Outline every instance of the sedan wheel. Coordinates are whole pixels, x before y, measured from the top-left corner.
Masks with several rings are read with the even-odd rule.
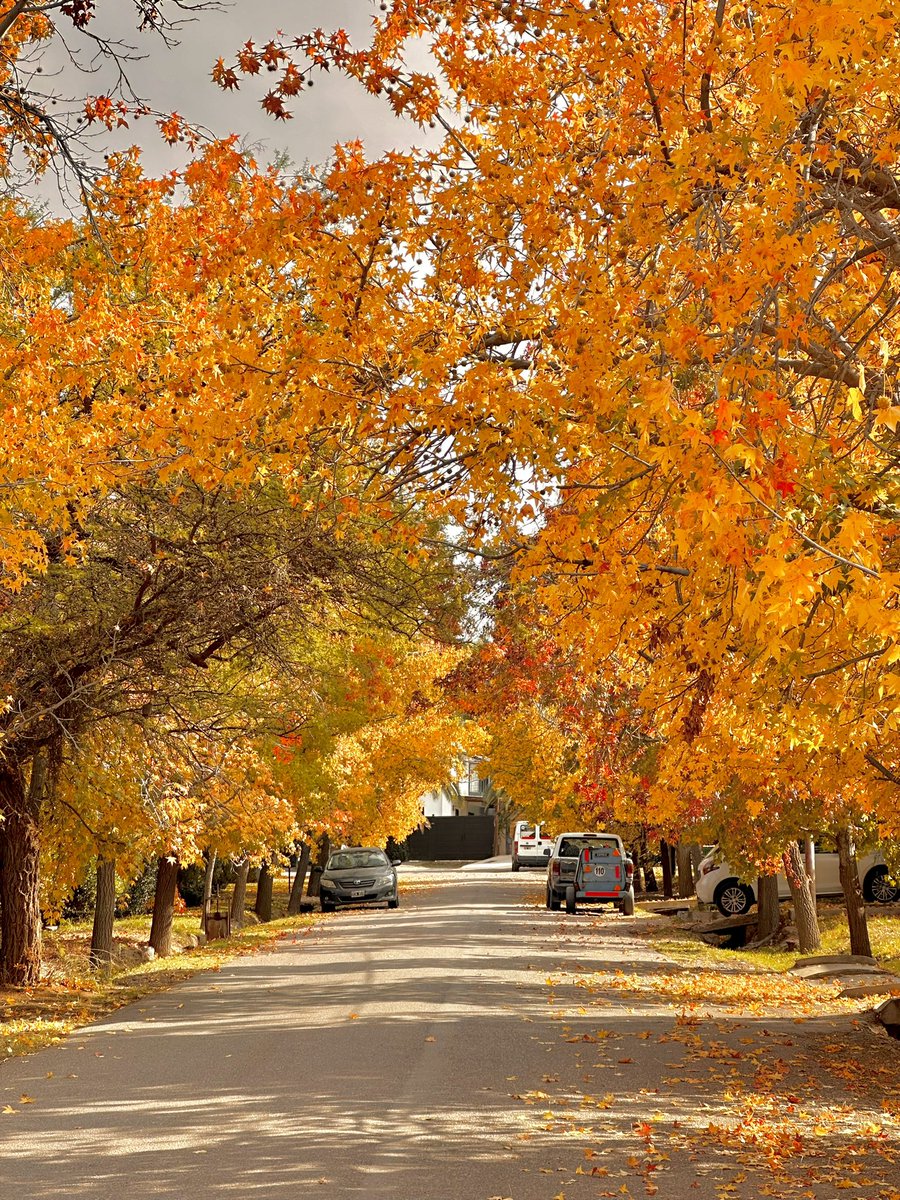
[[[900,898],[900,889],[891,884],[886,866],[880,866],[872,869],[866,879],[864,889],[865,900],[881,903],[892,903]]]
[[[715,892],[714,901],[720,912],[726,916],[739,916],[747,912],[753,902],[753,894],[747,886],[742,884],[737,880],[733,879],[721,882]]]
[[[388,909],[395,909],[399,907],[399,896],[393,898],[388,900]]]

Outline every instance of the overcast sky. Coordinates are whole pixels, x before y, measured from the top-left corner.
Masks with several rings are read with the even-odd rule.
[[[238,47],[249,39],[263,43],[280,29],[290,36],[320,27],[328,31],[344,27],[356,44],[366,44],[377,5],[369,0],[232,0],[219,11],[200,12],[179,31],[179,45],[169,50],[156,35],[138,33],[131,0],[100,0],[92,29],[97,33],[131,43],[143,57],[128,64],[128,74],[134,88],[155,110],[179,112],[184,118],[221,136],[234,132],[254,143],[264,143],[266,158],[285,150],[297,164],[327,160],[335,143],[360,137],[372,157],[392,147],[405,148],[423,141],[418,128],[393,116],[386,101],[367,95],[359,85],[337,75],[316,74],[314,86],[291,101],[293,120],[279,123],[263,112],[259,103],[272,78],[265,73],[244,83],[240,92],[225,93],[212,83],[209,72],[219,55],[230,61]],[[163,145],[155,128],[138,122],[125,137],[126,144],[137,142],[143,147],[148,168],[154,172],[171,170],[182,162],[179,153]],[[84,80],[67,68],[56,79],[55,87],[73,94],[102,91],[101,77]],[[80,41],[70,28],[68,37],[73,47]]]

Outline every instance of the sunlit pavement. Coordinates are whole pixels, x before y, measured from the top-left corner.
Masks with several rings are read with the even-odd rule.
[[[654,1195],[709,1198],[767,1194],[754,1170],[736,1185],[732,1147],[692,1142],[686,1135],[731,1112],[726,1083],[681,1070],[686,1047],[678,1006],[651,995],[590,994],[583,981],[596,968],[653,974],[670,969],[641,936],[640,920],[550,913],[542,906],[543,876],[539,871],[511,873],[508,858],[462,870],[459,864],[403,865],[401,879],[410,883],[399,910],[350,910],[320,919],[313,930],[130,1007],[55,1048],[0,1068],[0,1123],[0,1197],[43,1198],[290,1196],[390,1197],[394,1200],[542,1200]],[[789,1039],[771,1022],[779,1062],[830,1035],[825,1027]],[[647,1137],[653,1127],[678,1143],[666,1157]],[[750,1019],[733,1038],[754,1033]]]

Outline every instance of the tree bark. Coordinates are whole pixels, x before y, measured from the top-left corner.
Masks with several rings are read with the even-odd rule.
[[[297,862],[295,877],[290,892],[287,909],[287,914],[292,916],[299,914],[302,901],[303,889],[307,872],[310,864],[311,850],[310,844],[304,841],[301,845],[300,855]]]
[[[797,842],[792,841],[783,855],[785,871],[792,898],[795,922],[798,934],[798,949],[801,954],[810,954],[820,946],[820,935],[816,910],[809,879],[806,872],[803,855]]]
[[[39,983],[41,967],[41,915],[39,901],[39,866],[40,848],[39,811],[45,776],[45,759],[41,753],[33,762],[31,785],[26,793],[20,765],[9,761],[0,765],[0,813],[2,820],[4,859],[0,887],[0,982],[6,985],[28,987]]]
[[[668,899],[672,899],[674,895],[673,886],[672,854],[671,848],[666,840],[662,839],[660,843],[661,863],[663,882],[663,890],[664,898]]]
[[[805,868],[809,883],[809,887],[814,907],[816,905],[817,899],[815,864],[815,847],[813,837],[808,837],[804,839],[803,851]]]
[[[214,874],[217,858],[217,851],[209,848],[206,867],[201,917],[200,922],[201,930],[206,931],[206,920],[210,910]]]
[[[250,866],[249,859],[245,857],[236,868],[234,888],[232,895],[230,912],[231,916],[231,929],[236,930],[242,928],[245,922],[245,909],[247,884]]]
[[[272,918],[273,876],[268,860],[264,860],[261,866],[258,882],[254,911],[261,922],[269,922]]]
[[[112,961],[113,937],[115,913],[116,887],[116,863],[114,858],[109,858],[101,853],[98,858],[96,872],[96,895],[90,951],[90,963],[95,968],[108,968]]]
[[[644,890],[648,893],[657,893],[659,888],[649,851],[646,829],[642,827],[638,842],[638,861],[643,872],[644,882]]]
[[[756,889],[758,906],[757,941],[763,941],[769,939],[777,932],[780,921],[780,911],[778,891],[778,877],[774,875],[758,876]]]
[[[176,855],[161,856],[158,861],[158,870],[149,944],[160,958],[171,954],[171,945],[174,915],[174,910],[179,864]]]
[[[854,841],[851,831],[846,825],[837,831],[837,843],[840,877],[845,902],[850,938],[850,954],[871,956],[872,952],[868,928],[866,907],[859,879],[858,866]]]
[[[307,896],[319,896],[319,882],[330,853],[330,837],[324,833],[319,840],[316,862],[313,868],[310,872],[309,883],[307,891]]]
[[[678,884],[678,898],[687,898],[694,895],[694,883],[691,850],[691,845],[687,843],[679,843],[676,848]]]

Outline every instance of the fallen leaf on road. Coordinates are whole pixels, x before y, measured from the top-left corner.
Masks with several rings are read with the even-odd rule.
[[[432,1036],[426,1036],[424,1040],[425,1042],[432,1043],[436,1042],[436,1037]]]
[[[353,1020],[358,1020],[359,1018],[359,1014],[355,1013],[350,1013],[348,1019]]]
[[[20,1097],[20,1103],[24,1105],[25,1104],[31,1104],[35,1103],[34,1098],[29,1096],[26,1094],[22,1094]]]
[[[13,1106],[6,1104],[1,1111],[5,1114],[10,1114],[18,1112]]]

